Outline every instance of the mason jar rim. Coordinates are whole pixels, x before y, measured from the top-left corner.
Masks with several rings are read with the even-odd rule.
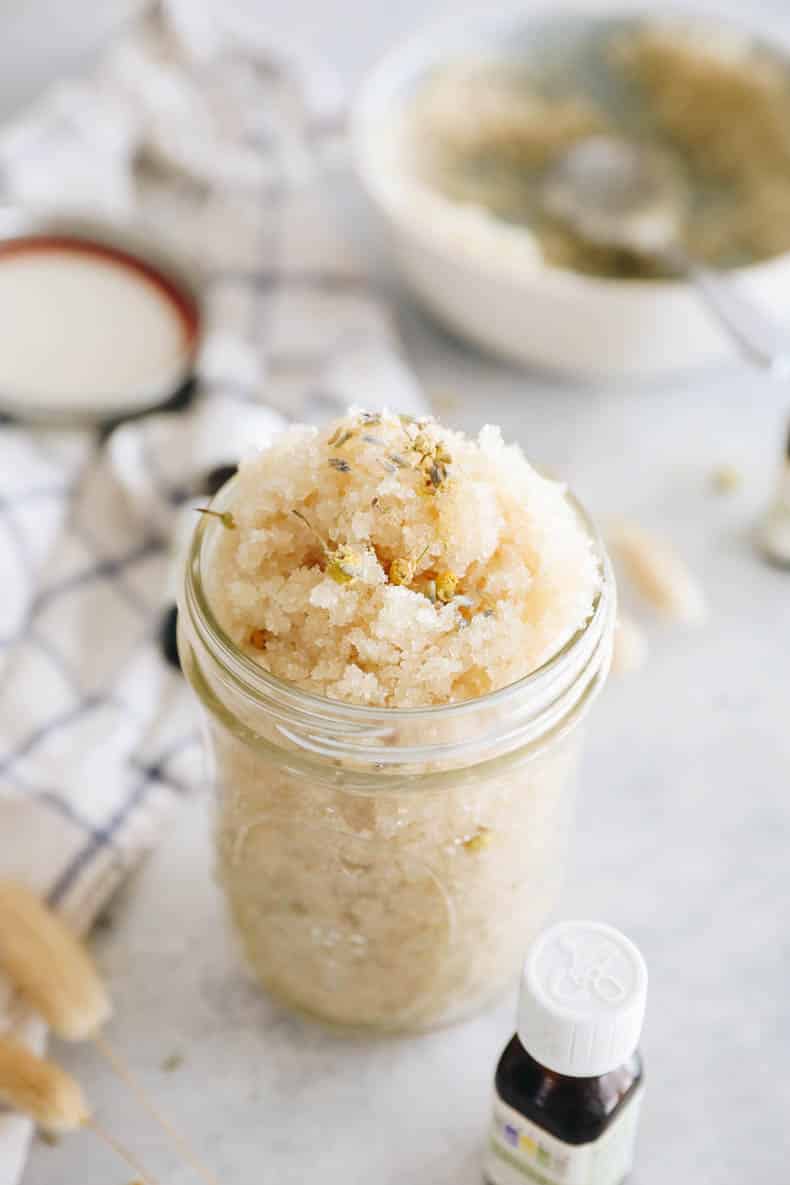
[[[535,670],[503,687],[479,696],[447,704],[399,708],[354,704],[307,691],[267,671],[240,649],[218,622],[206,595],[202,573],[205,545],[222,526],[214,516],[202,515],[195,529],[185,569],[182,604],[192,627],[224,679],[230,677],[236,693],[276,716],[280,733],[299,748],[326,756],[341,756],[352,750],[357,756],[387,764],[404,762],[406,751],[381,748],[381,738],[397,726],[453,722],[474,716],[482,720],[492,719],[495,734],[505,738],[512,732],[514,748],[523,736],[538,738],[572,716],[583,701],[589,701],[602,684],[608,669],[616,600],[614,577],[602,538],[581,504],[568,492],[567,497],[592,543],[600,571],[600,585],[588,620]],[[476,732],[471,738],[434,748],[460,757],[464,750],[477,748],[482,739]],[[236,478],[230,479],[215,496],[210,507],[220,512],[227,506]],[[407,750],[412,760],[423,758],[431,743]],[[373,740],[374,748],[361,744]]]

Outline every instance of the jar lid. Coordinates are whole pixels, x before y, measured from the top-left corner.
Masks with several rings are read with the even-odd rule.
[[[202,322],[196,287],[174,260],[148,238],[104,223],[81,220],[47,220],[21,216],[0,232],[0,410],[24,419],[69,420],[105,420],[133,414],[167,402],[191,375]]]
[[[525,962],[519,1006],[518,1037],[528,1054],[546,1068],[568,1076],[593,1077],[612,1071],[628,1060],[638,1045],[644,1017],[647,987],[647,972],[644,959],[634,944],[618,930],[601,922],[567,921],[547,929],[532,944]]]

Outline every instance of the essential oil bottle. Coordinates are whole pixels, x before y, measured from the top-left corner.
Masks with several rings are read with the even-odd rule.
[[[591,922],[563,922],[543,932],[531,946],[525,964],[520,996],[517,1032],[504,1051],[496,1071],[492,1127],[483,1169],[487,1185],[621,1185],[631,1172],[643,1082],[642,1063],[637,1050],[646,1004],[647,972],[641,953],[622,933],[607,925]]]

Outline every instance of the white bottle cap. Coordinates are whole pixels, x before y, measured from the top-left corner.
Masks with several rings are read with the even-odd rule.
[[[518,1037],[525,1050],[539,1063],[554,1072],[577,1077],[597,1076],[615,1069],[630,1059],[638,1044],[643,1023],[647,988],[647,971],[642,955],[631,941],[611,926],[593,922],[563,922],[544,931],[533,943],[526,957],[519,1004]]]

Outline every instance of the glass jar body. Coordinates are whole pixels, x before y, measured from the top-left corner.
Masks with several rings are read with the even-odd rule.
[[[562,884],[573,803],[574,778],[584,729],[577,722],[532,745],[475,765],[449,770],[366,770],[274,745],[268,726],[256,731],[224,710],[201,673],[194,652],[182,641],[182,661],[204,704],[206,740],[216,793],[217,872],[249,965],[267,990],[293,1007],[337,1024],[385,1029],[427,1028],[462,1018],[507,988],[517,975],[526,946],[543,925]]]
[[[527,944],[542,926],[562,881],[572,801],[572,786],[580,733],[567,734],[537,756],[492,763],[498,768],[460,770],[443,779],[428,775],[382,776],[376,786],[345,785],[342,770],[330,780],[263,754],[213,722],[209,727],[216,770],[218,873],[249,963],[265,988],[292,1006],[336,1023],[387,1028],[428,1027],[461,1018],[512,983]]]
[[[543,925],[562,884],[584,716],[608,674],[615,604],[611,572],[602,553],[603,587],[590,623],[536,674],[481,699],[422,710],[367,709],[311,696],[270,676],[219,633],[200,589],[201,534],[214,528],[204,521],[199,527],[179,613],[179,647],[183,670],[203,708],[206,746],[216,793],[217,873],[249,965],[264,987],[289,1006],[337,1025],[382,1030],[419,1030],[450,1023],[476,1010],[513,983],[528,944]]]

